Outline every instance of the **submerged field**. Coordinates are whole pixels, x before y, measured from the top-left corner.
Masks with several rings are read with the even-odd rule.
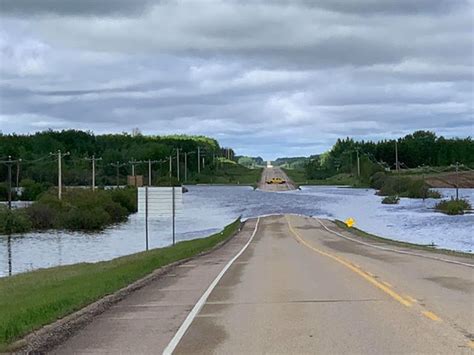
[[[349,217],[355,218],[357,227],[370,233],[383,237],[420,244],[434,244],[441,248],[472,252],[472,226],[474,222],[474,213],[461,216],[449,216],[435,211],[434,206],[440,200],[430,199],[410,199],[402,198],[398,205],[383,205],[381,201],[383,197],[375,195],[375,189],[365,189],[341,188],[330,186],[303,186],[301,191],[275,193],[255,191],[250,187],[240,186],[188,186],[189,192],[183,195],[183,204],[178,214],[176,223],[177,241],[188,240],[209,235],[241,215],[245,218],[266,214],[293,213],[343,220]],[[10,269],[13,274],[44,267],[84,262],[92,262],[112,259],[116,257],[143,251],[145,247],[144,219],[136,215],[131,215],[128,222],[111,227],[100,233],[59,232],[29,233],[10,237],[0,237],[0,276],[8,276]],[[165,247],[172,242],[170,217],[150,219],[150,248]],[[474,202],[474,189],[460,189],[460,196]],[[454,189],[441,189],[445,199],[455,194]]]

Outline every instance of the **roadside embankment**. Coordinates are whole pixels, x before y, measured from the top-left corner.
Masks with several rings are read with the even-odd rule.
[[[460,188],[474,188],[474,171],[465,171],[457,173],[455,172],[440,173],[426,176],[425,180],[428,185],[433,188],[451,188],[457,186]]]
[[[7,349],[8,345],[32,331],[74,312],[143,278],[162,267],[197,255],[210,250],[231,237],[239,230],[241,224],[240,217],[220,232],[205,238],[180,242],[173,246],[138,253],[99,263],[83,263],[38,270],[0,279],[0,351]]]
[[[428,245],[418,244],[396,240],[383,237],[371,234],[364,231],[356,227],[347,227],[345,223],[341,221],[336,219],[334,223],[339,229],[339,231],[344,231],[349,233],[353,236],[363,241],[373,242],[388,245],[392,245],[397,247],[406,248],[423,251],[425,252],[436,253],[462,257],[466,257],[474,260],[474,254],[470,253],[447,249],[436,248],[436,245]]]

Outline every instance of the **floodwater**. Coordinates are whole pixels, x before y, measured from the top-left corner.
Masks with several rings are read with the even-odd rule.
[[[474,214],[459,216],[449,216],[433,211],[436,200],[430,199],[423,200],[401,199],[400,205],[382,205],[380,197],[371,189],[359,189],[324,186],[303,187],[301,191],[275,192],[254,191],[251,187],[237,186],[189,186],[189,192],[183,195],[183,206],[176,219],[176,240],[180,241],[206,236],[218,231],[241,215],[244,218],[270,214],[291,213],[341,220],[351,217],[355,219],[357,227],[368,232],[384,237],[421,244],[434,244],[439,247],[468,252],[473,252]],[[94,262],[113,258],[145,250],[145,237],[144,218],[138,214],[130,216],[128,222],[114,226],[100,233],[89,234],[76,232],[44,232],[10,236],[0,236],[0,277],[35,269],[81,262]],[[171,218],[160,218],[149,220],[149,242],[150,248],[166,246],[172,243]],[[460,196],[469,199],[474,206],[474,189],[460,189]],[[438,189],[446,198],[454,195],[454,189]]]

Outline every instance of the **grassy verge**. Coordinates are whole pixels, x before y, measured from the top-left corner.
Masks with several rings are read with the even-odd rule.
[[[203,184],[240,184],[253,186],[260,181],[262,170],[261,168],[250,169],[239,164],[222,162],[219,167],[213,170],[209,169],[202,171],[201,174],[195,176],[190,179],[190,183]]]
[[[439,249],[429,245],[425,245],[406,242],[380,237],[363,231],[355,227],[351,228],[347,227],[345,223],[339,220],[334,220],[335,224],[342,229],[351,233],[361,238],[396,246],[409,248],[419,250],[440,253],[448,255],[463,257],[474,259],[474,254],[455,251],[447,249]]]
[[[210,249],[228,238],[236,232],[241,224],[239,218],[222,231],[206,238],[180,242],[173,246],[130,255],[99,263],[83,263],[38,270],[0,279],[0,352],[10,343],[32,331],[46,324],[50,323],[126,286],[150,273],[156,269],[176,261],[188,258]]]
[[[341,185],[355,187],[363,187],[361,188],[369,187],[369,185],[362,182],[354,176],[347,174],[338,174],[333,176],[326,179],[307,179],[304,169],[283,169],[290,179],[294,181],[297,185]]]

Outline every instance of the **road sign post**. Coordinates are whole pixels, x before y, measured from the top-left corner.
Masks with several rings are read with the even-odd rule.
[[[148,224],[148,187],[149,186],[145,187],[145,226],[146,244],[146,249],[148,252],[149,247],[149,243]]]
[[[150,187],[147,186],[138,188],[138,215],[141,220],[145,222],[145,245],[148,251],[150,247],[150,220],[155,220],[160,218],[164,218],[170,221],[171,226],[170,244],[176,244],[176,217],[179,213],[182,205],[182,190],[180,186],[176,187]]]

